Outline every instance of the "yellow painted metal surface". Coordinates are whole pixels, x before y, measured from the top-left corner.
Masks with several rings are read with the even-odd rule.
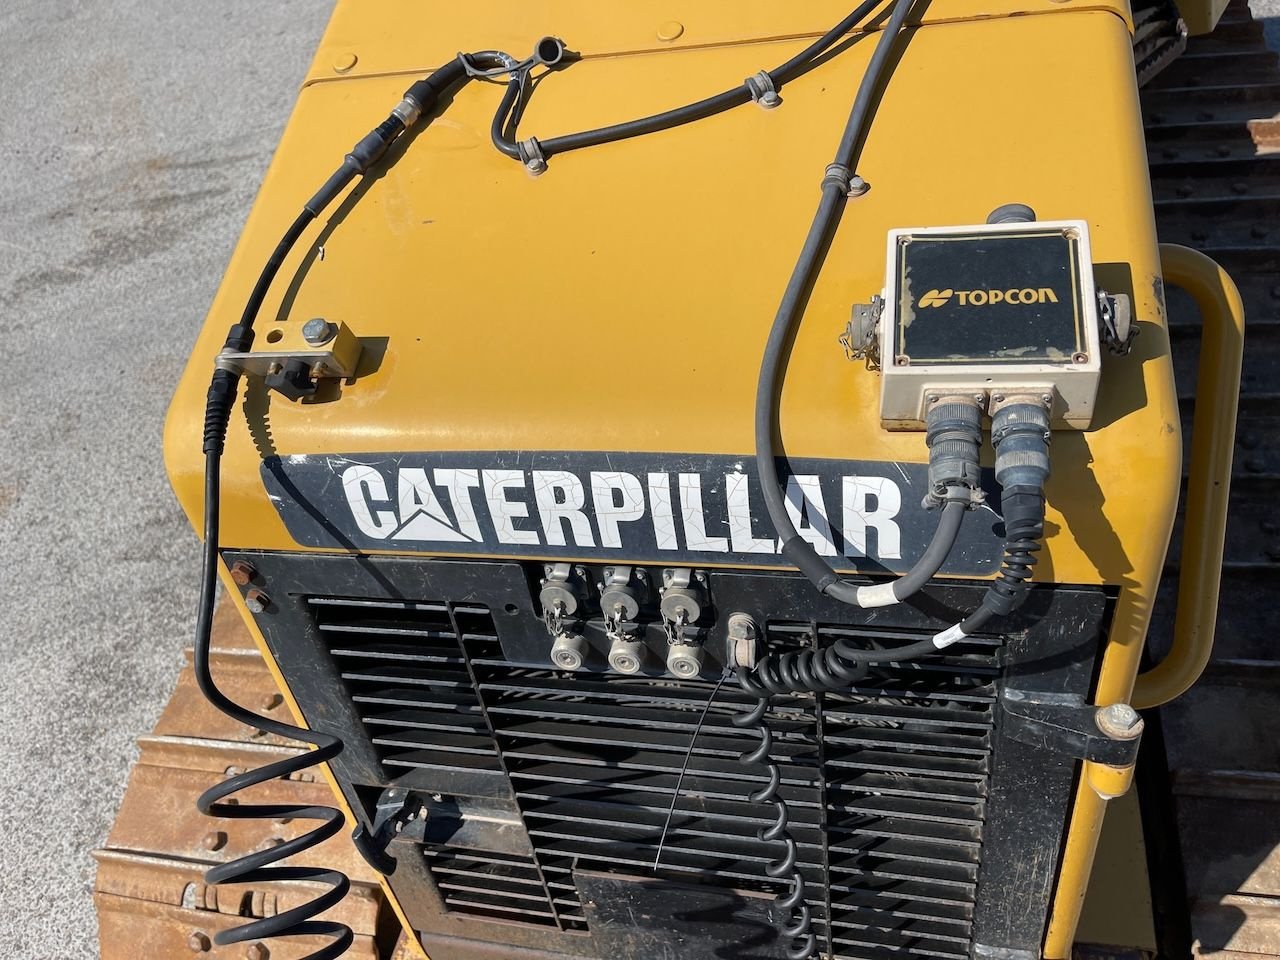
[[[1137,792],[1131,791],[1108,803],[1097,847],[1097,854],[1075,937],[1076,942],[1097,945],[1122,945],[1146,951],[1153,956],[1157,949],[1151,892],[1141,814]]]
[[[385,342],[385,350],[332,402],[291,404],[255,391],[236,409],[223,466],[223,543],[230,548],[297,549],[264,492],[258,465],[267,454],[388,451],[611,450],[749,454],[759,355],[872,44],[859,41],[783,90],[784,107],[767,113],[750,106],[660,135],[557,157],[538,180],[490,147],[487,132],[501,89],[476,83],[458,93],[446,115],[412,138],[398,161],[330,212],[286,265],[259,321],[259,337],[321,315]],[[790,456],[925,462],[923,438],[879,429],[878,376],[847,360],[837,341],[853,305],[882,290],[885,234],[892,227],[975,223],[1002,202],[1029,202],[1044,219],[1087,219],[1100,287],[1131,295],[1142,334],[1129,357],[1107,357],[1093,430],[1055,435],[1046,545],[1037,580],[1112,585],[1118,601],[1101,688],[1122,700],[1132,684],[1177,504],[1181,438],[1160,293],[1155,233],[1126,11],[1106,4],[938,1],[910,34],[857,168],[872,189],[849,206],[794,346],[780,407],[781,432]],[[435,65],[462,48],[505,46],[521,54],[542,34],[558,33],[589,57],[543,82],[522,123],[522,134],[545,137],[638,116],[722,89],[792,54],[848,9],[838,4],[704,3],[691,11],[563,0],[431,10],[429,29],[411,29],[418,4],[343,2],[339,6],[174,399],[166,429],[166,461],[182,507],[198,523],[201,500],[200,428],[211,362],[278,236],[348,148],[399,99],[407,74]],[[1103,809],[1081,793],[1057,902],[1082,895],[1089,860],[1076,853],[1096,831]],[[670,42],[657,40],[658,29],[674,16],[686,29]]]
[[[786,60],[786,42],[821,35],[857,5],[846,0],[808,0],[804,3],[778,3],[773,0],[710,0],[676,7],[642,3],[601,3],[597,0],[538,0],[530,3],[424,4],[415,0],[380,0],[376,3],[340,2],[306,78],[307,85],[345,77],[417,74],[441,65],[461,52],[497,48],[523,58],[542,35],[556,35],[586,59],[687,50],[743,43],[761,43],[750,74]],[[907,22],[930,24],[1089,10],[1109,11],[1131,24],[1129,4],[1118,0],[934,0],[916,5]],[[700,71],[698,77],[663,105],[674,105],[722,90],[743,78]],[[631,71],[652,69],[661,65],[649,60],[632,63]],[[572,117],[565,126],[548,131],[548,136],[580,128]],[[870,19],[873,27],[884,17],[884,8]],[[347,65],[349,57],[358,56],[358,64]]]

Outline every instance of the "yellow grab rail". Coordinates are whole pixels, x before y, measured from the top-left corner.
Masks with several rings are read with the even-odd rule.
[[[1174,635],[1170,652],[1158,665],[1138,676],[1131,701],[1138,708],[1154,707],[1178,697],[1196,681],[1209,661],[1214,641],[1241,376],[1244,330],[1244,309],[1238,289],[1223,268],[1206,255],[1182,246],[1163,243],[1160,247],[1161,267],[1165,282],[1186,290],[1194,298],[1204,323],[1197,380]]]

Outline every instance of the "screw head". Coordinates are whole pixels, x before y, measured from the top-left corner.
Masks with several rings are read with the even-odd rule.
[[[1083,352],[1075,353],[1072,358],[1073,362],[1077,364],[1083,364],[1088,362],[1089,358],[1088,354]]]
[[[198,931],[193,931],[187,939],[186,944],[190,951],[196,953],[208,952],[211,948],[212,944],[210,938],[202,932]]]
[[[283,695],[277,692],[264,696],[261,702],[261,709],[265,711],[270,711],[275,709],[283,703]]]
[[[305,341],[312,346],[320,346],[332,340],[336,335],[338,329],[336,325],[322,318],[317,317],[307,321],[302,328],[302,334]]]

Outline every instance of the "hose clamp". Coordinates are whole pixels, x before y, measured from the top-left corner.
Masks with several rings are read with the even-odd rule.
[[[547,169],[547,159],[538,139],[531,137],[525,140],[518,142],[517,147],[520,159],[530,174],[534,176],[542,175]]]
[[[782,100],[771,76],[767,71],[761,70],[744,81],[753,101],[759,105],[762,109],[771,110],[781,105]]]

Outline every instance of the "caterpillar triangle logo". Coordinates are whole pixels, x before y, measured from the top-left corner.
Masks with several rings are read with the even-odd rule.
[[[922,308],[927,307],[939,307],[945,305],[951,298],[954,291],[950,288],[939,290],[935,288],[928,291],[919,300],[918,306]]]

